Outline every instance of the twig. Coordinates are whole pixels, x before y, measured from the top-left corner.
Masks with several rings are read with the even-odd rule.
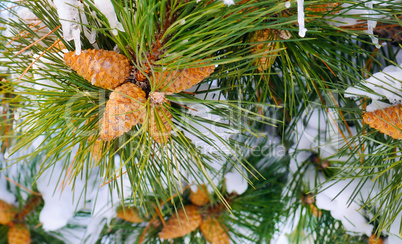
[[[50,35],[61,27],[60,25],[58,26],[47,34],[42,37],[26,47],[21,50],[16,54],[14,55],[17,56],[31,47],[39,42],[45,38]]]
[[[148,224],[143,231],[141,235],[141,237],[139,241],[139,244],[142,244],[146,234],[151,225],[156,219],[157,215],[153,215],[155,216],[150,220]]]
[[[10,182],[14,184],[28,192],[34,195],[38,196],[42,196],[42,194],[35,192],[23,186],[11,179],[6,176],[5,175],[5,179]]]
[[[36,61],[40,59],[45,53],[51,49],[60,42],[60,39],[59,39],[46,49],[46,51],[42,52],[31,64],[27,67],[18,79],[19,82],[23,77],[33,65]]]
[[[21,37],[24,37],[21,35],[25,33],[26,31],[27,33],[27,30],[25,30],[21,32],[17,35],[10,41],[6,44],[8,45],[12,43],[14,41]],[[36,26],[41,23],[43,22],[41,21],[39,21],[39,22],[32,25],[31,23],[28,27],[30,28],[30,29]]]

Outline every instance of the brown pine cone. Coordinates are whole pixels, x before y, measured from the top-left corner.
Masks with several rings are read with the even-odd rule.
[[[105,111],[101,120],[101,126],[100,137],[102,140],[109,141],[120,136],[131,129],[135,125],[142,122],[145,112],[146,93],[142,89],[131,83],[125,83],[119,87],[113,92],[111,93],[110,98],[106,105]]]
[[[190,68],[182,70],[167,70],[163,72],[158,72],[154,74],[155,78],[151,78],[151,86],[153,85],[160,91],[168,93],[178,93],[192,87],[200,82],[206,78],[210,76],[210,74],[214,72],[216,66],[212,65],[210,66],[195,68]]]
[[[163,104],[151,104],[150,110],[149,121],[149,127],[148,131],[151,137],[157,142],[163,144],[167,142],[171,134],[171,132],[172,128],[170,124],[173,117],[169,110],[164,107]],[[166,99],[164,103],[170,105],[170,102]]]
[[[385,134],[390,136],[395,139],[402,139],[402,123],[401,119],[402,114],[401,109],[402,109],[402,105],[395,105],[382,110],[378,110],[371,112],[367,112],[363,117],[364,122],[368,124],[371,127],[376,129]]]
[[[141,223],[145,221],[140,217],[138,213],[138,209],[134,207],[125,207],[124,210],[121,206],[117,211],[117,217],[126,221],[134,223]]]
[[[276,56],[278,52],[273,50],[278,49],[279,42],[268,42],[267,44],[266,41],[273,41],[277,39],[277,35],[276,31],[272,31],[271,29],[265,29],[260,32],[256,32],[256,33],[252,39],[252,42],[262,42],[264,41],[265,43],[261,43],[253,47],[251,50],[253,53],[257,52],[261,52],[261,50],[263,50],[262,52],[267,53],[263,55],[270,55],[267,57],[262,57],[256,60],[256,64],[258,68],[258,69],[261,73],[265,70],[269,68],[274,63]]]
[[[24,224],[15,224],[9,229],[8,234],[8,243],[11,244],[30,244],[31,242],[30,233],[28,227]]]
[[[399,24],[378,23],[376,27],[374,29],[374,34],[379,36],[381,38],[387,39],[391,39],[391,42],[395,44],[402,43],[402,26]],[[402,20],[402,15],[398,15],[398,19]]]
[[[92,146],[91,151],[92,157],[94,161],[99,161],[101,159],[102,151],[103,142],[99,137]]]
[[[227,233],[220,223],[219,222],[219,221],[212,217],[207,217],[206,219],[202,221],[200,228],[201,231],[205,239],[209,242],[213,244],[228,244],[230,243],[230,239]]]
[[[374,234],[372,234],[369,239],[368,242],[368,244],[383,244],[384,242],[383,238],[379,237],[378,237]]]
[[[0,200],[0,224],[5,225],[6,225],[13,221],[16,213],[13,206],[11,205],[10,205],[4,201]]]
[[[182,237],[190,233],[199,227],[202,221],[202,217],[199,212],[198,207],[194,205],[187,205],[181,209],[177,211],[177,214],[173,214],[169,219],[159,234],[160,239],[171,239],[175,238]]]
[[[81,52],[81,55],[76,55],[75,52],[71,52],[65,53],[64,58],[65,63],[93,85],[106,89],[113,89],[125,82],[130,75],[131,69],[131,64],[128,58],[125,56],[113,51],[89,49]]]
[[[311,5],[305,8],[305,11],[320,12],[329,12],[336,8],[338,6],[342,4],[339,2],[336,3],[329,3],[323,4]],[[307,14],[307,16],[316,16],[313,14]],[[333,12],[334,13],[338,13],[339,11],[340,10]]]
[[[205,185],[199,185],[197,191],[195,192],[194,193],[191,189],[190,191],[190,195],[189,197],[191,202],[195,205],[200,206],[204,206],[209,203],[210,199],[209,198],[207,189]]]

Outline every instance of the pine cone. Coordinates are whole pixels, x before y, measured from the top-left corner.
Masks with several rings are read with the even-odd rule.
[[[159,90],[168,93],[178,93],[192,87],[200,82],[206,78],[210,76],[210,74],[214,72],[216,66],[212,65],[212,66],[201,67],[197,68],[190,68],[182,70],[168,70],[163,72],[159,72],[155,73],[155,79],[151,78],[152,79],[151,83]]]
[[[13,206],[12,206],[5,202],[1,200],[0,201],[0,224],[5,225],[9,224],[12,220],[13,222],[16,213]]]
[[[131,83],[125,83],[119,87],[113,92],[111,93],[110,98],[106,105],[105,111],[101,120],[101,126],[100,137],[102,140],[109,141],[120,136],[124,133],[128,131],[135,125],[143,120],[145,109],[144,103],[146,102],[146,94],[137,86]]]
[[[305,8],[305,11],[320,12],[328,12],[332,11],[338,6],[342,4],[339,2],[335,3],[330,3],[314,5],[310,5],[310,6]],[[316,16],[312,14],[311,14],[307,14],[307,16]],[[333,12],[334,13],[338,13],[339,11],[340,10]]]
[[[92,157],[94,161],[99,161],[101,159],[102,151],[103,142],[99,137],[92,146],[91,151]],[[88,140],[90,140],[89,138]]]
[[[209,242],[213,244],[228,244],[230,243],[230,239],[227,233],[220,223],[219,222],[219,221],[214,218],[210,217],[206,218],[201,224],[200,229],[205,239]]]
[[[271,42],[267,43],[261,43],[253,47],[251,51],[254,53],[257,52],[261,52],[261,50],[265,50],[263,52],[269,52],[271,53],[266,53],[266,55],[271,55],[267,57],[262,57],[256,60],[256,64],[258,68],[258,69],[261,73],[265,70],[269,68],[274,62],[276,57],[277,51],[275,52],[271,52],[278,48],[279,42]],[[276,39],[278,34],[274,32],[270,29],[265,29],[261,32],[257,32],[252,40],[254,42],[272,41]]]
[[[159,234],[160,239],[171,239],[175,238],[182,237],[190,233],[199,227],[202,221],[202,217],[199,212],[198,207],[194,205],[187,205],[181,209],[177,211],[177,214],[173,214],[167,222]]]
[[[117,53],[113,51],[89,49],[81,52],[81,54],[77,56],[74,52],[65,53],[64,58],[65,63],[93,85],[106,89],[113,89],[125,82],[130,75],[131,67],[129,59],[123,55]]]
[[[383,244],[384,242],[383,238],[379,237],[378,237],[374,234],[372,234],[369,239],[368,242],[368,244]]]
[[[148,131],[151,137],[157,142],[163,144],[167,142],[171,134],[171,132],[172,128],[170,124],[173,117],[169,110],[164,107],[163,104],[151,104],[149,119],[149,129]],[[167,99],[165,102],[166,104],[170,105],[170,103]]]
[[[125,207],[124,210],[121,206],[117,211],[117,217],[126,221],[134,223],[141,223],[145,221],[139,216],[137,208],[129,207]]]
[[[371,127],[376,129],[385,134],[390,136],[395,139],[402,139],[402,120],[401,122],[402,110],[401,112],[402,105],[395,105],[381,110],[377,110],[373,112],[367,112],[363,117],[364,122],[368,124]]]
[[[9,229],[8,234],[8,243],[11,244],[30,244],[31,242],[30,233],[28,227],[24,224],[15,224]]]
[[[204,206],[209,203],[210,200],[208,195],[207,192],[208,192],[206,186],[204,185],[200,185],[202,186],[198,186],[198,188],[196,192],[192,192],[194,191],[190,190],[190,195],[189,197],[191,202],[195,205],[200,206]]]
[[[395,44],[402,43],[402,26],[398,24],[397,24],[378,23],[373,32],[381,38],[387,39],[391,39],[391,42]],[[401,20],[402,20],[402,14],[397,17]]]

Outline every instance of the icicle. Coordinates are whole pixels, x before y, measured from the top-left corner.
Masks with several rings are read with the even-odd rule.
[[[74,30],[72,33],[74,41],[75,47],[75,53],[76,55],[80,55],[81,51],[81,47],[80,32],[79,30]]]
[[[55,7],[56,5],[58,15],[62,26],[64,40],[69,41],[74,40],[77,54],[81,53],[81,49],[80,32],[81,32],[80,27],[78,23],[80,23],[80,19],[79,8],[83,6],[80,1],[74,0],[53,0]]]
[[[381,47],[378,42],[378,38],[374,36],[374,35],[373,31],[376,26],[377,22],[378,21],[368,20],[367,19],[367,24],[368,28],[367,32],[370,36],[372,40],[373,44],[375,44],[377,48],[379,48]],[[371,2],[366,2],[365,5],[368,8],[370,8],[370,10],[367,10],[367,17],[369,18],[373,16],[374,12],[372,9],[373,9],[373,1],[369,1]]]
[[[305,34],[307,30],[305,27],[305,23],[304,18],[305,14],[304,13],[304,0],[297,0],[297,8],[298,16],[299,32],[299,36],[301,37],[305,37]]]
[[[122,25],[118,20],[112,2],[109,0],[95,0],[94,3],[95,5],[98,9],[107,19],[111,28],[113,29],[112,32],[115,36],[116,35],[118,34],[117,30],[124,32],[124,29]]]

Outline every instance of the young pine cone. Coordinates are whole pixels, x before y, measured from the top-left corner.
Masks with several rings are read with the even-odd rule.
[[[92,146],[91,150],[91,154],[94,161],[99,161],[101,159],[102,151],[103,142],[99,137]]]
[[[117,217],[126,221],[134,223],[141,223],[145,221],[140,217],[138,213],[138,209],[130,207],[125,207],[124,210],[121,206],[117,211]]]
[[[148,131],[151,137],[157,142],[163,144],[167,142],[171,134],[171,132],[172,128],[170,124],[173,117],[169,110],[164,107],[163,104],[151,104],[150,110],[149,121],[149,127]],[[164,103],[170,105],[170,103],[167,99]]]
[[[8,234],[8,244],[30,244],[31,242],[30,233],[28,227],[24,224],[15,224],[9,229]]]
[[[126,83],[115,89],[115,91],[111,93],[110,98],[106,105],[105,111],[101,120],[101,126],[100,137],[102,140],[109,141],[120,136],[131,129],[135,125],[142,122],[145,111],[146,94],[143,90],[134,84],[130,83]]]
[[[335,2],[337,3],[330,3],[322,4],[310,5],[310,6],[305,8],[305,12],[310,11],[318,13],[319,12],[329,12],[336,8],[338,6],[342,4],[339,2]],[[316,16],[313,14],[307,14],[307,16]],[[333,12],[334,13],[338,13],[339,11],[340,10]]]
[[[220,223],[219,222],[219,221],[214,218],[210,217],[209,217],[204,220],[203,220],[201,224],[200,229],[205,239],[209,242],[213,244],[228,244],[230,243],[230,239],[227,233]]]
[[[210,200],[207,193],[208,193],[207,189],[205,185],[199,185],[196,192],[192,192],[194,191],[190,190],[190,195],[189,197],[191,202],[195,205],[200,206],[204,206],[209,203]]]
[[[275,60],[276,56],[278,52],[273,50],[278,49],[278,46],[279,42],[271,42],[267,43],[261,43],[252,48],[253,53],[257,52],[261,52],[262,49],[264,53],[264,55],[270,55],[267,57],[264,56],[256,60],[256,64],[258,68],[258,69],[261,73],[265,70],[272,66]],[[271,29],[265,29],[261,32],[257,32],[254,37],[252,41],[255,42],[260,42],[273,41],[277,38],[277,34],[272,31]]]
[[[125,56],[117,53],[113,51],[89,49],[81,52],[81,55],[76,55],[75,52],[71,52],[65,53],[64,58],[65,63],[80,75],[92,84],[105,89],[113,89],[125,82],[130,75],[131,67],[129,59]]]
[[[368,242],[368,244],[383,244],[384,242],[383,238],[379,237],[374,234],[372,234],[369,239]]]
[[[210,74],[214,72],[216,66],[212,65],[210,66],[195,68],[190,68],[182,70],[169,70],[162,72],[158,72],[154,74],[155,78],[152,78],[151,84],[154,84],[158,91],[159,90],[168,93],[178,93],[192,87],[200,82],[206,78],[210,76]]]
[[[395,139],[402,139],[402,131],[401,133],[402,127],[402,115],[401,108],[402,110],[402,105],[395,105],[381,110],[377,110],[373,112],[367,112],[363,117],[364,122],[368,124],[371,127],[376,129],[385,134],[390,136]]]
[[[402,43],[402,25],[398,24],[378,23],[376,27],[374,29],[374,34],[379,36],[381,38],[387,39],[391,39],[391,42],[394,44]],[[402,20],[402,15],[398,15],[399,20]]]
[[[0,201],[0,224],[5,225],[6,225],[13,221],[16,213],[13,207],[7,203],[1,200]]]
[[[160,239],[171,239],[175,238],[182,237],[190,233],[199,227],[202,221],[202,217],[199,212],[198,207],[194,205],[187,205],[181,209],[177,211],[177,214],[173,214],[167,222],[159,234]]]

